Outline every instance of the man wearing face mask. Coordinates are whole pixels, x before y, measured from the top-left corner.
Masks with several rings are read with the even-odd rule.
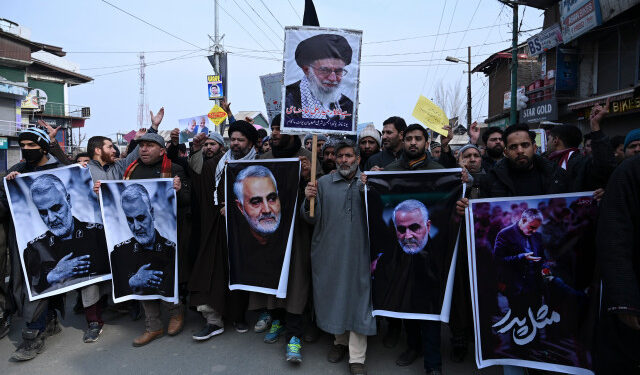
[[[0,187],[0,216],[4,216],[10,224],[7,229],[8,237],[8,245],[12,264],[11,265],[12,292],[18,313],[22,315],[26,325],[22,333],[23,340],[18,346],[12,357],[15,361],[23,361],[32,359],[44,350],[44,340],[53,334],[60,332],[60,327],[57,322],[57,314],[55,310],[64,311],[64,296],[62,295],[30,301],[28,294],[20,260],[20,254],[10,213],[8,201],[3,187]],[[18,174],[46,170],[63,166],[64,164],[49,155],[50,145],[49,134],[40,128],[29,128],[19,134],[18,139],[24,160],[9,169],[6,179],[10,180],[15,178]]]

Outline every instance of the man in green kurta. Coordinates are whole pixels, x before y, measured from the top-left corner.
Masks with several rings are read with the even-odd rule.
[[[335,335],[334,343],[328,357],[329,362],[340,362],[349,351],[349,366],[351,374],[367,374],[364,364],[367,342],[367,335],[376,335],[376,325],[373,317],[370,293],[370,262],[369,243],[359,168],[359,148],[348,140],[338,142],[335,148],[337,172],[322,177],[313,184],[309,183],[305,190],[305,200],[301,208],[301,213],[305,221],[315,225],[312,239],[311,256],[313,295],[318,327],[325,331]],[[310,216],[310,200],[315,196],[315,216]]]

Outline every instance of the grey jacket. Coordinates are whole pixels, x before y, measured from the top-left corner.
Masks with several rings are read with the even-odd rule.
[[[139,156],[138,147],[136,147],[132,152],[128,154],[126,158],[118,160],[114,163],[109,165],[104,168],[97,160],[90,160],[87,165],[89,167],[93,182],[100,180],[121,180],[127,167],[132,163],[137,160]]]

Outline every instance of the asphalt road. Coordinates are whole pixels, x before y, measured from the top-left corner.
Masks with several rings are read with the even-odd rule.
[[[105,323],[103,334],[97,342],[88,344],[81,340],[86,324],[83,315],[74,315],[72,311],[68,311],[62,322],[63,331],[46,340],[46,350],[31,361],[20,363],[10,361],[10,357],[21,339],[22,319],[14,319],[12,328],[8,336],[0,340],[0,374],[89,374],[93,375],[106,374],[296,374],[349,374],[347,362],[335,364],[327,362],[326,356],[331,344],[329,335],[324,335],[317,343],[303,343],[303,363],[299,365],[290,364],[284,360],[285,344],[283,337],[276,344],[267,344],[262,341],[263,335],[250,332],[242,334],[236,332],[231,325],[227,325],[225,333],[204,342],[194,342],[190,336],[200,329],[204,322],[198,313],[187,312],[185,328],[182,333],[174,337],[165,336],[141,348],[132,348],[131,341],[144,331],[144,320],[133,321],[127,316],[109,310],[104,315]],[[390,349],[384,347],[380,336],[368,338],[367,365],[370,374],[424,374],[422,358],[418,359],[410,367],[398,367],[394,361],[405,348],[403,337],[397,347]],[[477,369],[471,351],[463,364],[454,363],[449,360],[449,339],[446,326],[443,330],[443,374],[475,374],[502,375],[500,368]],[[250,323],[255,323],[255,315],[249,315]],[[75,298],[67,298],[67,304],[72,304]]]

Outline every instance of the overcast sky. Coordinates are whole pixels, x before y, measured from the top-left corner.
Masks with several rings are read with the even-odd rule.
[[[170,129],[178,126],[178,119],[207,113],[214,103],[207,96],[206,75],[213,71],[206,57],[209,44],[208,34],[214,34],[214,1],[194,0],[182,1],[108,0],[113,4],[178,37],[174,38],[120,11],[100,0],[36,0],[28,3],[12,1],[4,4],[1,16],[31,29],[31,40],[62,47],[67,53],[67,59],[79,65],[81,73],[95,78],[92,83],[73,87],[70,91],[70,104],[91,107],[91,117],[82,131],[88,134],[114,137],[116,132],[125,132],[137,128],[137,111],[139,99],[138,51],[147,51],[146,88],[148,106],[155,111],[163,105],[167,111],[161,128]],[[363,30],[363,39],[358,122],[374,122],[379,129],[383,120],[392,115],[403,116],[409,123],[417,121],[410,115],[420,93],[432,99],[437,86],[442,85],[448,88],[460,84],[462,95],[466,95],[466,64],[444,62],[448,54],[466,60],[466,46],[472,45],[472,62],[474,66],[492,53],[510,47],[512,10],[496,0],[395,0],[315,0],[320,26]],[[234,112],[257,110],[266,113],[258,76],[282,70],[283,26],[300,25],[305,0],[220,0],[220,32],[229,55],[229,98]],[[487,89],[484,75],[476,74],[472,77],[473,97],[473,120],[483,120],[487,115]],[[542,11],[521,7],[520,16],[525,12],[520,30],[526,31],[542,26]],[[531,31],[520,34],[521,42],[538,31]]]

